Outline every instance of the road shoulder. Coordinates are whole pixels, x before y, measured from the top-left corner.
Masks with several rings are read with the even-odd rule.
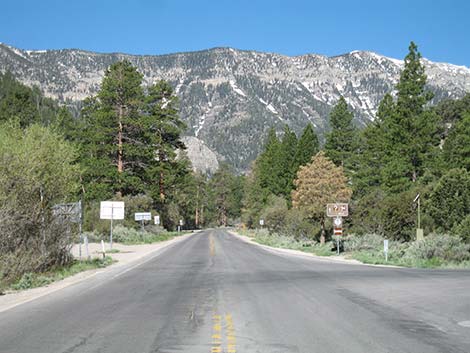
[[[137,245],[125,245],[115,243],[113,248],[118,249],[118,253],[110,254],[117,262],[107,267],[84,271],[43,287],[39,287],[21,291],[8,292],[0,297],[0,313],[22,304],[26,303],[81,282],[91,278],[100,273],[112,271],[118,271],[123,272],[140,265],[152,258],[154,253],[158,252],[157,257],[165,248],[182,241],[196,233],[189,233],[191,234],[182,235],[166,241],[151,244]],[[100,244],[90,244],[90,252],[93,256],[97,254],[96,249],[102,248]],[[76,248],[71,251],[76,253]]]
[[[391,265],[384,265],[366,264],[354,259],[349,259],[342,256],[321,256],[297,250],[288,249],[272,247],[267,245],[261,244],[255,241],[251,238],[247,236],[239,234],[236,231],[230,230],[229,233],[235,236],[245,242],[262,248],[272,253],[280,255],[286,255],[308,259],[318,261],[344,264],[366,266],[379,267],[398,268],[402,267]]]

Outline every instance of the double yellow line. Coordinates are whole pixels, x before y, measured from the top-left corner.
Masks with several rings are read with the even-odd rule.
[[[213,322],[213,329],[212,340],[211,353],[236,353],[236,343],[235,330],[232,315],[229,313],[223,316],[218,314],[214,314],[212,318]],[[223,347],[224,336],[226,343],[226,350],[223,350],[224,346]],[[223,330],[223,323],[225,323],[225,330]]]

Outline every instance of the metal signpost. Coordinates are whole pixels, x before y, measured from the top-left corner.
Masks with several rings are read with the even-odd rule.
[[[418,214],[416,236],[416,240],[419,241],[424,239],[424,232],[422,228],[421,228],[420,209],[420,195],[419,192],[413,201],[415,203],[417,203],[417,212]]]
[[[125,207],[124,202],[120,201],[102,201],[100,204],[100,219],[108,219],[111,221],[110,232],[110,249],[112,249],[113,241],[113,220],[123,220],[125,215],[124,208]]]
[[[81,201],[77,201],[79,202],[71,203],[57,204],[52,207],[52,211],[53,215],[59,218],[61,222],[66,223],[79,223],[79,257],[81,260],[82,254],[82,205]],[[66,230],[70,231],[68,226]]]
[[[342,217],[347,217],[349,214],[348,203],[333,203],[331,204],[327,204],[327,217],[334,218],[333,222],[334,228],[334,235],[336,239],[337,253],[339,256],[340,252],[340,239],[343,234],[343,221]]]
[[[144,225],[145,221],[149,221],[153,218],[152,217],[150,212],[141,212],[139,213],[135,213],[135,221],[140,221],[141,223],[142,233],[144,230]]]
[[[384,239],[384,249],[385,261],[388,262],[388,257],[389,243],[388,239]]]
[[[260,219],[259,222],[260,226],[263,227],[264,225],[264,219]]]
[[[160,217],[159,215],[155,215],[154,218],[154,224],[156,225],[160,225]]]
[[[181,231],[183,224],[183,220],[181,220],[183,219],[179,220],[178,231],[179,233]]]

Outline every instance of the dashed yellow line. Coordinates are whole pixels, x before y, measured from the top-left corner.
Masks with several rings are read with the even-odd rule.
[[[212,340],[211,353],[236,353],[236,342],[235,329],[232,316],[230,313],[224,315],[214,314],[212,317],[213,324],[212,329]],[[225,341],[226,345],[223,345]]]
[[[212,235],[209,235],[209,242],[210,254],[211,256],[215,256],[215,243],[214,239]]]

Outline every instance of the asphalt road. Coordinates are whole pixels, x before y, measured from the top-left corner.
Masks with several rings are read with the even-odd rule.
[[[335,263],[280,254],[246,243],[222,230],[201,232],[169,247],[144,263],[119,272],[105,271],[88,280],[14,308],[0,314],[0,353],[73,353],[77,352],[124,353],[171,353],[175,352],[206,353],[260,353],[411,352],[415,353],[452,352],[470,352],[470,328],[458,324],[470,320],[470,271],[446,271],[385,268]]]

